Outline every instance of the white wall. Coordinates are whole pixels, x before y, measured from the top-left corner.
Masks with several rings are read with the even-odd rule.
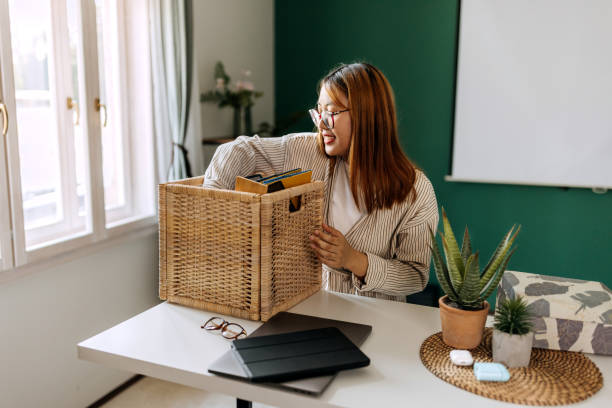
[[[249,69],[252,73],[250,79],[254,84],[256,90],[263,91],[264,95],[256,100],[253,110],[253,125],[256,130],[259,123],[265,121],[273,124],[274,116],[274,0],[259,0],[255,1],[237,0],[194,0],[194,38],[200,93],[215,88],[214,65],[219,60],[223,62],[233,84],[242,77],[242,70]],[[231,136],[233,112],[229,107],[220,109],[213,103],[201,104],[202,137],[207,139]]]
[[[0,285],[0,407],[14,408],[68,408],[86,407],[134,375],[77,359],[77,343],[119,323],[160,302],[157,297],[158,267],[157,235],[151,231],[145,235],[126,238],[95,253],[58,266],[35,272]]]

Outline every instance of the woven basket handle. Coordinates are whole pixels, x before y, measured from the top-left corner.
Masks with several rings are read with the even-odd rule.
[[[289,205],[289,212],[290,214],[297,213],[302,209],[303,195],[301,195],[290,198]]]

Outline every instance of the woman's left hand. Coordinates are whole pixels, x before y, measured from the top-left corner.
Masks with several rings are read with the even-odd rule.
[[[337,269],[349,269],[350,261],[356,257],[356,251],[348,243],[343,234],[339,231],[325,224],[322,224],[322,230],[317,230],[310,236],[311,246],[314,250],[320,261],[330,267]]]

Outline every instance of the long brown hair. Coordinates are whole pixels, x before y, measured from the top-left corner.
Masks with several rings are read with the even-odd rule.
[[[416,167],[404,154],[399,143],[394,95],[389,83],[381,71],[369,64],[360,62],[341,66],[330,71],[319,83],[318,92],[324,85],[333,102],[343,109],[350,108],[349,112],[351,120],[351,142],[348,150],[350,185],[355,202],[369,213],[376,209],[390,208],[396,203],[403,202],[413,191],[412,202],[417,197],[414,185],[416,177]],[[325,154],[323,139],[320,130],[317,139],[319,150]],[[345,106],[341,101],[340,93],[347,98],[349,106]],[[336,157],[330,157],[332,169],[336,162]]]

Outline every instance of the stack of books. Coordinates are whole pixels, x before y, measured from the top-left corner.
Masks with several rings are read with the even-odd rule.
[[[266,177],[259,175],[255,175],[247,177],[236,177],[236,183],[235,190],[238,191],[249,192],[259,194],[263,194],[270,193],[297,186],[311,182],[312,170],[303,170],[300,168],[296,168],[296,169]]]

